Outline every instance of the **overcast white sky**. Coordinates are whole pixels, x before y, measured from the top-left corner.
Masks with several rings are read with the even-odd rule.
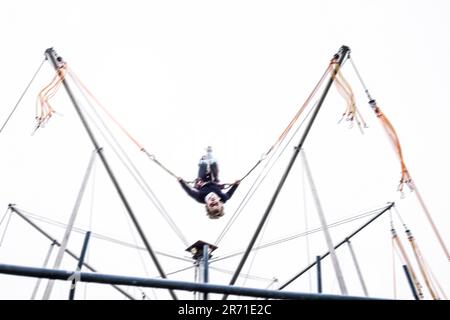
[[[277,139],[319,79],[333,54],[344,44],[351,48],[352,56],[369,89],[398,132],[407,165],[447,245],[450,207],[448,192],[450,154],[448,148],[450,110],[448,88],[450,46],[447,39],[450,29],[448,1],[148,1],[14,1],[0,2],[0,26],[3,48],[0,54],[0,119],[2,125],[44,57],[44,50],[53,46],[78,76],[131,134],[172,171],[188,180],[195,178],[198,160],[207,145],[212,145],[220,164],[222,181],[231,182],[241,177]],[[399,163],[349,63],[342,69],[355,93],[358,107],[369,127],[363,135],[346,123],[337,124],[346,105],[333,86],[304,145],[329,224],[396,201],[400,214],[417,239],[420,248],[444,290],[450,295],[449,264],[412,192],[402,199],[396,189],[400,174]],[[52,100],[58,114],[33,135],[36,95],[53,78],[53,70],[46,63],[0,137],[0,215],[10,203],[48,219],[67,223],[93,148],[64,90]],[[185,194],[175,179],[157,167],[116,129],[115,135],[190,244],[200,239],[214,243],[257,177],[257,171],[243,181],[233,198],[226,205],[226,215],[220,220],[208,220],[203,207]],[[382,218],[352,240],[371,296],[393,298],[394,277],[399,299],[412,298],[397,257],[393,273],[389,215]],[[237,284],[266,288],[274,277],[282,283],[327,250],[321,232],[252,254],[242,271],[265,279],[240,279]],[[76,223],[77,227],[142,245],[98,160]],[[320,226],[299,157],[274,207],[262,237],[262,244]],[[188,258],[184,245],[133,181],[95,128],[95,132],[154,250]],[[215,258],[245,249],[277,185],[300,137],[298,133],[219,245]],[[158,275],[148,254],[93,238],[87,259],[95,268],[104,273],[154,277]],[[0,247],[0,263],[41,266],[50,243],[13,214]],[[1,276],[0,299],[29,299],[36,279]],[[363,295],[347,247],[337,251],[351,295]],[[77,299],[122,299],[115,291],[106,286],[80,285]],[[215,263],[220,270],[211,270],[211,282],[227,284],[232,276],[221,270],[235,270],[241,256]],[[324,292],[340,294],[328,257],[323,263]],[[315,269],[286,289],[315,293]],[[338,242],[369,218],[364,218],[331,230],[334,242]],[[158,256],[166,274],[190,266],[189,262]],[[68,293],[68,283],[58,283],[52,298],[65,299]],[[60,239],[64,229],[38,220],[38,224]],[[172,279],[194,281],[194,269],[168,276]],[[80,252],[82,234],[73,234],[69,246],[74,252]],[[168,298],[166,291],[145,289],[150,298]],[[398,218],[395,223],[412,260],[414,259]],[[76,262],[67,258],[62,268],[74,270]],[[75,88],[76,94],[87,113],[93,113]],[[179,293],[181,298],[192,298],[191,293]],[[0,226],[3,237],[7,218]],[[129,289],[137,298],[140,291]]]

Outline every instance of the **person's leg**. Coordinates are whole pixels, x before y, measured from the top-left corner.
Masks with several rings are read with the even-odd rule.
[[[205,181],[207,177],[207,164],[206,162],[200,161],[199,166],[198,175],[198,179]]]
[[[212,181],[219,182],[219,173],[218,164],[215,162],[214,162],[210,164],[210,169],[212,177],[211,178]]]

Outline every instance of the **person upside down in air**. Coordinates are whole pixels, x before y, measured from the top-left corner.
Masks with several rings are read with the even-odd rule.
[[[198,176],[195,182],[194,188],[191,188],[181,177],[176,177],[187,194],[197,201],[205,204],[207,214],[210,219],[217,219],[224,215],[224,203],[230,199],[236,190],[241,180],[234,182],[227,192],[222,192],[223,186],[219,183],[218,172],[219,172],[217,162],[213,157],[211,147],[208,147],[206,155],[202,157],[199,163],[199,167]]]

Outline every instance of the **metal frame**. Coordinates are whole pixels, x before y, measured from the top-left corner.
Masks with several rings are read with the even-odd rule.
[[[194,291],[245,296],[280,299],[313,300],[384,300],[382,299],[343,295],[320,294],[273,290],[225,285],[219,285],[180,281],[123,276],[107,274],[79,272],[48,269],[4,264],[0,264],[0,274],[4,274],[20,276],[44,278],[59,280],[71,280],[75,277],[78,281],[95,283],[157,288],[173,290]]]

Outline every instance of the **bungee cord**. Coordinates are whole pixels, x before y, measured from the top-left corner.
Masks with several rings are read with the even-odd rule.
[[[286,148],[292,140],[304,122],[315,107],[315,106],[309,111],[306,117],[304,117],[302,121],[293,134],[269,169],[263,177],[262,175],[267,166],[268,166],[290,131],[300,116],[310,103],[312,99],[323,83],[329,73],[330,73],[335,62],[335,59],[332,59],[325,71],[303,104],[288,125],[284,130],[277,140],[251,169],[244,177],[246,177],[264,160],[271,154],[263,169],[261,171],[240,203],[229,221],[220,234],[215,242],[216,247],[218,245],[244,208],[254,194]]]
[[[369,100],[369,104],[372,109],[379,120],[388,136],[390,141],[394,148],[399,159],[401,168],[401,175],[398,187],[398,189],[403,197],[403,191],[404,185],[407,185],[412,192],[413,190],[419,202],[419,203],[427,218],[438,241],[446,256],[448,261],[450,262],[450,253],[444,241],[441,236],[439,231],[421,195],[406,166],[404,159],[402,150],[398,136],[392,124],[376,103],[376,100],[372,98],[353,60],[353,58],[349,57],[354,70]]]
[[[303,104],[294,116],[281,134],[275,142],[261,157],[256,163],[240,180],[244,180],[252,171],[256,169],[262,161],[266,159],[271,152],[275,149],[277,145],[281,144],[291,129],[305,109],[309,104],[314,95],[315,95],[325,79],[327,75],[331,72],[333,64],[335,63],[335,60],[332,60],[329,65],[312,91]]]
[[[307,115],[304,118],[288,141],[285,144],[281,151],[276,155],[282,143],[277,144],[263,168],[260,172],[240,203],[230,219],[220,234],[215,242],[216,247],[220,243],[226,234],[237,219],[258,189],[263,182],[271,171],[272,169],[279,160],[281,156],[294,138],[306,119],[309,117],[310,113],[314,110],[315,106],[309,110]],[[273,159],[277,155],[274,161]]]
[[[184,244],[187,247],[189,243],[179,227],[176,224],[172,218],[149,185],[148,184],[122,147],[115,138],[102,118],[92,106],[89,101],[89,100],[85,95],[82,89],[86,88],[78,80],[74,82],[78,86],[82,94],[91,107],[91,109],[99,120],[103,127],[119,150],[122,156],[119,153],[103,132],[104,131],[99,130],[100,133],[130,174],[146,195],[149,200],[153,203],[155,207],[176,234]],[[69,70],[69,76],[73,77],[74,80],[78,79],[74,74],[72,70]],[[97,123],[88,115],[93,123]],[[95,99],[100,106],[102,105]],[[107,111],[103,106],[102,108],[107,112]]]
[[[399,159],[401,168],[401,177],[399,182],[398,189],[402,193],[405,184],[412,190],[414,190],[412,180],[405,163],[401,146],[400,141],[396,132],[393,126],[385,114],[381,110],[375,101],[370,94],[354,62],[352,57],[350,57],[351,64],[369,100],[369,104],[370,106],[381,123],[383,128],[388,136],[391,143]]]
[[[139,149],[141,151],[152,161],[160,167],[170,175],[177,179],[178,176],[171,171],[158,160],[157,161],[156,156],[148,152],[142,144],[134,137],[130,133],[107,109],[84,84],[74,72],[70,69],[70,74],[82,90],[79,91],[86,92],[87,94],[106,114],[120,129]]]
[[[107,115],[120,129],[147,157],[170,175],[176,178],[180,177],[169,169],[157,159],[155,155],[148,152],[144,146],[133,136],[130,133],[100,102],[92,93],[74,73],[71,69],[70,74],[79,85],[87,94]],[[313,96],[314,96],[326,77],[332,69],[335,62],[331,61],[321,78],[305,102],[275,142],[261,157],[239,181],[243,180],[250,175],[250,173],[256,169],[267,157],[274,149],[278,144],[282,142],[309,103]],[[231,186],[231,183],[225,183],[224,186]]]

